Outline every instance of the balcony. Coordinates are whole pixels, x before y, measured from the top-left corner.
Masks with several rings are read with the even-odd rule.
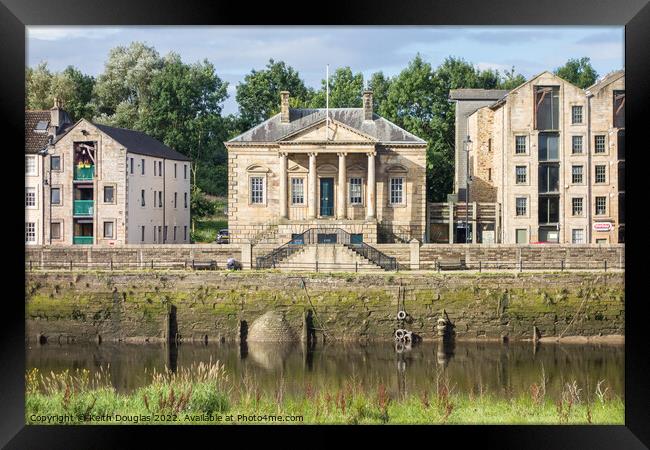
[[[73,211],[73,216],[92,216],[93,214],[94,200],[74,200]]]
[[[74,181],[81,180],[92,180],[94,177],[94,164],[89,166],[74,166]]]
[[[93,236],[74,236],[73,239],[73,244],[78,245],[88,245],[93,244]]]

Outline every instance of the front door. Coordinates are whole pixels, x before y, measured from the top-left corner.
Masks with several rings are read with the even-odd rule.
[[[333,208],[334,188],[333,190],[334,182],[334,178],[320,178],[320,216],[325,217],[333,215]]]

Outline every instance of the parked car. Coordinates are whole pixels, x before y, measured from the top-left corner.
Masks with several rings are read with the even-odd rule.
[[[220,229],[222,230],[219,230],[216,240],[214,241],[219,244],[225,244],[229,243],[229,234],[228,229]]]

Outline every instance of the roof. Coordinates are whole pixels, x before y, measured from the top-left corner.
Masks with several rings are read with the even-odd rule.
[[[450,100],[499,100],[505,96],[510,90],[488,89],[454,89],[449,91],[449,96]]]
[[[100,124],[88,122],[106,134],[126,148],[129,153],[182,161],[191,161],[191,159],[177,151],[172,149],[150,136],[142,132]],[[68,127],[63,134],[58,135],[54,142],[58,141],[69,131],[83,121],[83,119],[72,126]]]
[[[48,130],[51,116],[49,110],[32,110],[30,111],[25,111],[25,153],[31,154],[35,154],[42,150],[47,146],[49,138]],[[47,122],[47,127],[44,132],[35,132],[36,125],[41,121]]]
[[[616,80],[625,75],[624,70],[618,70],[609,73],[597,81],[592,85],[584,90],[588,92],[595,93],[610,83]]]
[[[398,143],[427,144],[424,140],[410,133],[377,114],[373,114],[373,120],[364,120],[364,108],[330,108],[330,117],[339,122],[374,138],[380,143]],[[281,123],[281,115],[277,114],[242,134],[227,142],[231,143],[276,142],[286,136],[297,132],[325,119],[325,109],[292,109],[290,111],[290,123]]]

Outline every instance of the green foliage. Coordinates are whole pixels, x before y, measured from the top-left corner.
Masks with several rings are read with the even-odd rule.
[[[363,76],[361,73],[353,74],[350,67],[343,67],[336,70],[329,80],[329,107],[332,108],[358,107],[362,107]],[[324,108],[326,105],[326,91],[327,87],[325,78],[323,79],[321,90],[315,93],[311,100],[310,105],[313,108]]]
[[[281,91],[289,91],[293,100],[292,106],[296,107],[306,104],[311,96],[311,92],[306,86],[296,70],[282,62],[276,62],[271,58],[265,69],[259,70],[253,70],[245,77],[244,81],[238,84],[236,90],[236,100],[239,106],[241,121],[242,131],[249,129],[279,112]]]
[[[380,106],[386,99],[391,82],[391,78],[387,77],[381,71],[373,74],[372,75],[368,83],[368,88],[373,91],[373,110],[377,112],[380,108]]]
[[[580,88],[585,89],[595,83],[598,77],[598,74],[591,64],[590,58],[586,57],[571,59],[564,65],[555,69],[554,74]]]
[[[213,215],[216,211],[216,202],[209,200],[201,190],[200,188],[196,187],[191,190],[191,209],[192,213],[195,218],[199,218]]]

